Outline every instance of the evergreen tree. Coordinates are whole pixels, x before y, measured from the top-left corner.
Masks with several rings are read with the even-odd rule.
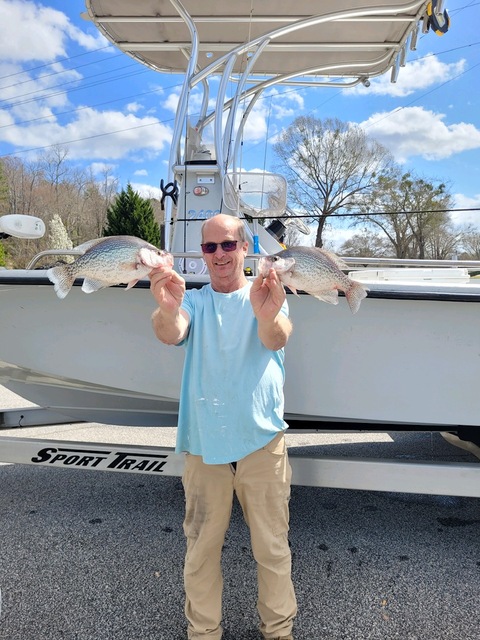
[[[114,203],[107,209],[107,224],[103,231],[103,236],[124,235],[128,235],[135,236],[149,242],[157,247],[160,247],[161,238],[160,227],[155,219],[153,209],[150,202],[142,197],[128,184],[127,189],[123,189],[117,196]]]

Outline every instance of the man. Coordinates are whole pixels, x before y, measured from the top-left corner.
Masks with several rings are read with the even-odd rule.
[[[234,216],[219,214],[205,222],[202,228],[202,252],[209,271],[211,283],[199,289],[186,291],[184,279],[169,267],[160,267],[150,274],[152,293],[159,305],[152,318],[155,334],[164,343],[184,346],[186,351],[179,410],[177,452],[187,452],[183,479],[186,501],[184,528],[187,541],[184,575],[189,640],[221,640],[222,592],[221,551],[230,520],[234,491],[238,498],[250,531],[252,548],[258,571],[258,608],[263,638],[291,640],[296,603],[291,576],[291,557],[288,542],[288,531],[291,470],[285,445],[284,431],[288,427],[283,418],[284,347],[292,330],[284,289],[273,268],[265,279],[259,275],[251,284],[244,275],[244,262],[248,249],[243,223]]]

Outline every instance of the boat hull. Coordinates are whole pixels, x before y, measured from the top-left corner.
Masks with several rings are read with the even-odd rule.
[[[286,349],[286,418],[293,421],[332,423],[388,424],[416,428],[453,428],[458,425],[479,425],[480,401],[472,392],[472,383],[480,374],[480,285],[430,286],[379,284],[370,286],[371,290],[357,314],[352,315],[343,296],[336,307],[306,295],[288,296],[294,331]],[[156,305],[145,281],[128,291],[116,286],[86,296],[77,285],[63,301],[58,299],[46,277],[35,272],[4,272],[0,276],[0,383],[30,401],[81,421],[150,426],[176,424],[184,349],[161,344],[154,336],[149,319]],[[199,281],[191,280],[188,286],[203,286]]]

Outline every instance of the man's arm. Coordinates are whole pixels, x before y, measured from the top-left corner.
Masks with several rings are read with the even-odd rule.
[[[283,304],[286,298],[285,290],[274,269],[271,269],[267,277],[258,276],[253,283],[251,290],[250,298],[253,310],[258,322],[258,335],[261,341],[266,348],[272,350],[278,350],[285,346],[292,331],[292,324],[289,318],[285,316],[281,310]]]
[[[258,322],[258,334],[260,339],[266,348],[275,351],[280,349],[285,346],[292,331],[292,324],[289,318],[279,312],[274,320],[269,322],[260,320]]]
[[[189,326],[189,316],[181,307],[185,291],[185,280],[170,267],[160,267],[150,273],[151,289],[152,294],[159,305],[152,315],[152,323],[154,332],[158,339],[166,344],[176,345],[182,341],[187,335]]]

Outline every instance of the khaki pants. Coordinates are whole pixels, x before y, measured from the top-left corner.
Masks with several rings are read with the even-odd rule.
[[[288,532],[291,471],[283,433],[276,436],[266,447],[249,455],[237,463],[236,472],[230,464],[206,465],[200,456],[187,455],[183,481],[186,499],[184,530],[187,540],[184,574],[186,597],[185,611],[188,622],[188,640],[204,639],[220,640],[223,630],[221,626],[223,581],[221,569],[221,552],[231,515],[234,490],[242,507],[245,520],[250,530],[252,549],[257,565],[258,583],[258,597],[257,606],[261,621],[260,629],[265,638],[275,638],[289,636],[297,608],[291,576],[291,557],[288,541]]]

